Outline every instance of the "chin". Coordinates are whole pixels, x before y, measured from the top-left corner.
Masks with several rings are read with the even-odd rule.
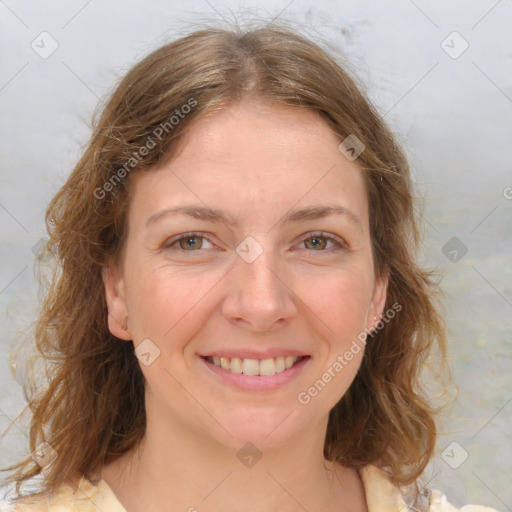
[[[222,443],[238,450],[247,443],[251,443],[262,451],[276,449],[292,441],[300,433],[300,427],[297,423],[297,411],[292,407],[285,407],[269,409],[255,408],[238,409],[231,414],[226,413],[225,417],[231,419],[222,423],[223,427],[230,433],[222,430]]]

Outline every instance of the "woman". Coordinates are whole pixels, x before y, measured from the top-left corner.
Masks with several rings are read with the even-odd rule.
[[[23,483],[42,472],[40,492],[13,502],[12,510],[140,511],[155,510],[342,511],[455,510],[441,493],[420,486],[418,478],[434,454],[436,431],[433,410],[418,377],[431,350],[445,357],[445,327],[435,304],[435,286],[430,273],[418,267],[415,258],[419,236],[413,206],[413,192],[407,161],[384,122],[340,65],[317,45],[286,28],[272,25],[244,33],[213,28],[196,32],[154,51],[125,76],[101,114],[85,154],[48,208],[49,248],[59,264],[35,330],[37,345],[51,367],[49,386],[31,398],[31,457],[10,468],[19,495]]]

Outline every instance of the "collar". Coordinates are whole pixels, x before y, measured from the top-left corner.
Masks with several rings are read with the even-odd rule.
[[[374,465],[369,465],[360,470],[360,475],[363,483],[368,510],[368,512],[405,512],[419,510],[419,508],[409,507],[404,500],[401,489],[391,482],[387,474],[381,469]]]

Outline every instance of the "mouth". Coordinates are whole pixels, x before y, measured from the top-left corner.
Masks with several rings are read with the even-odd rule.
[[[285,372],[301,362],[305,359],[309,359],[311,356],[280,356],[273,358],[260,359],[233,357],[232,358],[215,356],[201,356],[206,362],[210,364],[234,374],[242,374],[250,376],[255,376],[266,377]]]

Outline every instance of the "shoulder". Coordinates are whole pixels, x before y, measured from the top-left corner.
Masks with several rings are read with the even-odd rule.
[[[392,510],[409,511],[420,510],[426,512],[499,512],[492,508],[476,505],[468,505],[458,508],[449,503],[446,496],[441,492],[436,490],[426,493],[420,498],[421,503],[416,502],[411,503],[408,493],[393,485],[384,471],[378,467],[373,465],[368,465],[360,471],[361,478],[364,486],[368,509],[368,512],[378,512],[382,510]]]
[[[499,512],[496,509],[484,506],[478,505],[471,505],[473,504],[466,505],[459,509],[455,507],[449,503],[446,496],[440,491],[434,490],[432,493],[430,503],[430,512]]]
[[[0,504],[0,512],[98,512],[99,509],[105,512],[125,512],[117,507],[111,508],[106,507],[104,509],[100,504],[107,503],[110,496],[106,493],[107,489],[103,489],[101,481],[97,487],[84,477],[79,480],[77,485],[64,484],[54,493],[46,493],[35,496],[27,496],[10,502],[6,504]]]

